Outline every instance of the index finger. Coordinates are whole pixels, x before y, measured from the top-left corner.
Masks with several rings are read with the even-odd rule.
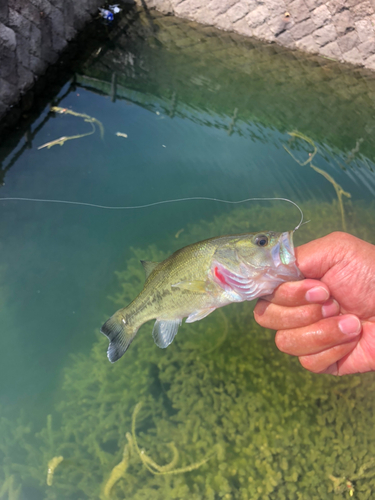
[[[262,297],[265,300],[281,306],[293,307],[303,305],[314,303],[322,304],[328,300],[330,296],[330,292],[327,285],[318,280],[309,279],[305,279],[301,281],[282,283],[272,294]]]

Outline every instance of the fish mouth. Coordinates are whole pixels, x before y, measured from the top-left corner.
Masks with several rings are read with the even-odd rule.
[[[290,281],[304,279],[303,275],[296,265],[296,259],[294,251],[293,236],[293,231],[288,231],[281,234],[277,243],[272,250],[272,256],[274,264],[277,269],[277,274],[286,278]]]

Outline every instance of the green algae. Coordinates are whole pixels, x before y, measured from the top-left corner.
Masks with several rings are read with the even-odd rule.
[[[146,500],[187,499],[191,500],[242,499],[337,499],[353,497],[362,500],[370,499],[375,489],[374,459],[375,455],[374,408],[375,374],[354,375],[341,378],[313,374],[300,367],[298,360],[279,352],[274,345],[274,333],[258,326],[253,320],[251,304],[243,303],[228,306],[199,322],[182,326],[173,344],[166,350],[158,349],[152,341],[150,323],[144,326],[124,358],[112,366],[106,358],[107,339],[99,335],[88,355],[74,354],[64,372],[64,379],[55,412],[47,417],[45,427],[37,433],[24,415],[14,422],[2,416],[0,423],[0,498],[31,498],[30,492],[38,491],[38,499],[123,499]],[[133,256],[117,274],[120,285],[113,297],[113,309],[132,300],[143,286],[144,274],[140,259],[161,260],[178,247],[214,235],[266,229],[285,230],[295,226],[296,210],[286,205],[267,205],[240,209],[188,227],[177,241],[172,234],[162,250],[156,244],[144,249],[133,249]],[[306,203],[301,206],[310,222],[297,231],[296,238],[300,244],[342,227],[340,205],[335,203]],[[349,232],[375,243],[373,225],[375,206],[362,206],[347,202],[346,217]],[[52,458],[65,457],[54,472],[52,485],[46,485],[46,472]],[[188,470],[192,464],[200,464],[199,468]],[[163,474],[174,469],[180,473]],[[211,459],[202,464],[202,457]]]

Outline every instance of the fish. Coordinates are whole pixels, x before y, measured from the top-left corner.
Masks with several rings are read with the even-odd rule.
[[[304,278],[296,263],[293,242],[293,231],[285,232],[269,232],[247,233],[215,237],[189,245],[178,250],[162,262],[141,261],[145,271],[146,281],[140,294],[127,306],[119,310],[102,325],[101,331],[110,341],[106,356],[113,363],[122,357],[129,347],[141,326],[152,319],[156,319],[152,333],[153,338],[158,347],[165,348],[171,344],[184,317],[187,324],[203,319],[216,309],[234,302],[250,301],[272,293],[283,282],[300,280]]]

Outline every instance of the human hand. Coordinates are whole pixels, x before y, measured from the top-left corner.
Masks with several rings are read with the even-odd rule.
[[[272,294],[259,300],[254,311],[255,320],[262,326],[277,330],[276,345],[282,351],[299,357],[302,366],[315,373],[326,373],[341,375],[375,370],[375,246],[346,233],[336,232],[296,248],[297,265],[307,279],[299,282],[288,282],[283,284]]]

